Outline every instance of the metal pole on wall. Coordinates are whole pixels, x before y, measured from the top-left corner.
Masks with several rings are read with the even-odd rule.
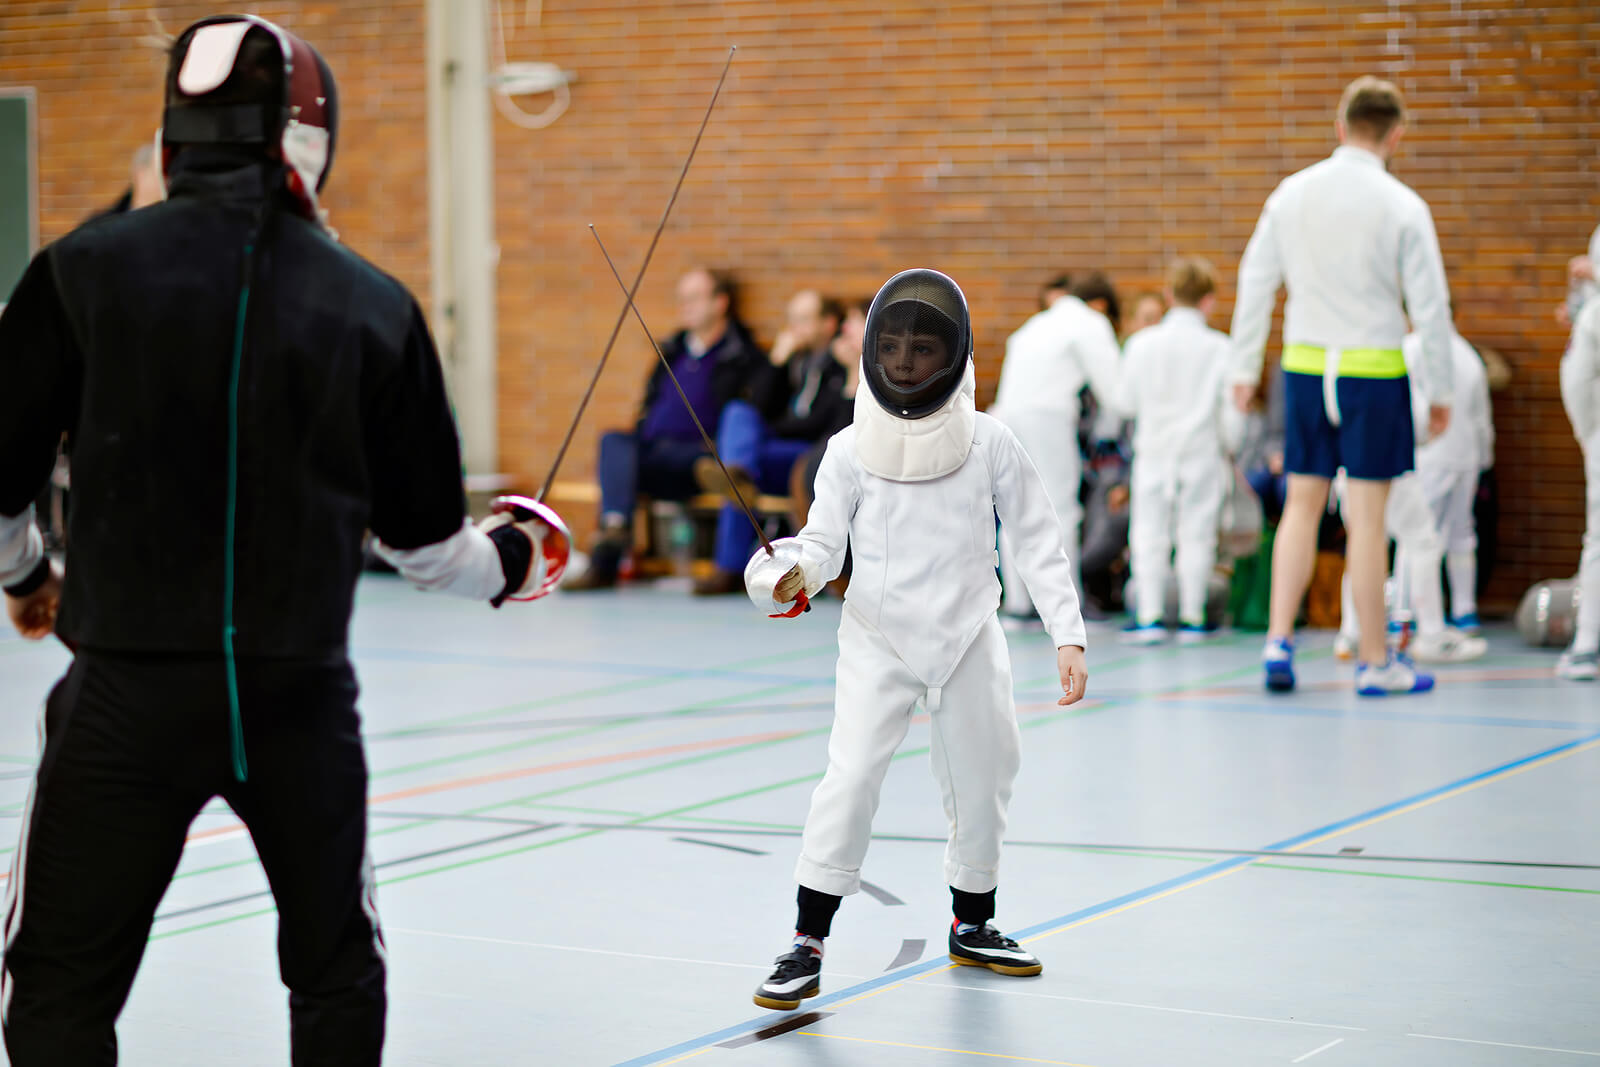
[[[426,0],[428,178],[429,227],[432,307],[430,318],[446,369],[469,475],[488,475],[498,471],[497,424],[497,348],[496,283],[499,249],[494,237],[491,108],[488,86],[488,0]]]

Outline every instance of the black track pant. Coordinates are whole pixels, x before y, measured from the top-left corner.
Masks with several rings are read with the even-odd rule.
[[[225,678],[222,660],[117,656],[83,652],[52,692],[46,705],[44,751],[13,864],[5,913],[5,950],[0,984],[6,1046],[14,1067],[74,1067],[116,1063],[115,1023],[135,977],[158,906],[178,863],[190,823],[211,797],[223,796],[249,830],[277,902],[280,975],[288,990],[294,1066],[362,1067],[380,1063],[386,1010],[385,967],[366,851],[366,768],[355,707],[357,686],[348,662],[240,661],[239,682],[249,780],[235,782],[229,759]]]

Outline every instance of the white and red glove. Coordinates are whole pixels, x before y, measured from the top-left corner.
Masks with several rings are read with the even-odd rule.
[[[502,496],[491,502],[491,514],[478,525],[485,534],[508,525],[525,534],[532,546],[532,557],[522,584],[503,595],[505,599],[525,601],[541,598],[556,589],[568,565],[572,541],[570,531],[557,512],[541,502],[523,496]]]

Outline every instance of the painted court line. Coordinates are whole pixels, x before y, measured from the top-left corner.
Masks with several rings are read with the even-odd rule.
[[[1600,745],[1600,730],[1591,734],[1557,745],[1266,846],[1263,851],[1278,852],[1308,846],[1349,831],[1374,824]],[[1170,896],[1220,878],[1258,860],[1248,855],[1229,858],[1012,933],[1017,940],[1036,940]],[[942,960],[932,960],[892,972],[807,1003],[811,1010],[859,999],[952,966]],[[726,1039],[770,1023],[770,1015],[748,1020],[620,1063],[616,1067],[643,1067],[684,1056]]]
[[[532,948],[674,963],[713,966],[760,971],[770,970],[770,964],[752,964],[637,953],[632,952],[481,936],[457,934],[408,928],[391,927],[385,924],[384,932],[507,946]],[[866,976],[846,975],[839,977],[862,978]]]
[[[806,1036],[917,1050],[957,1054],[1010,1061],[1054,1065],[1058,1067],[1093,1067],[1083,1063],[953,1048],[923,1045],[801,1030],[798,1034]]]
[[[1405,1035],[1412,1038],[1489,1046],[1548,1052],[1596,1058],[1600,1058],[1600,1052],[1490,1041],[1412,1033]]]
[[[1337,1038],[1290,1061],[1291,1064],[1299,1064],[1330,1049],[1343,1042],[1345,1038]]]
[[[954,987],[966,992],[976,992],[997,995],[1045,999],[1102,1006],[1144,1010],[1243,1021],[1357,1032],[1366,1032],[1366,1028],[1340,1024],[1323,1023],[1304,1020],[1262,1017],[1206,1010],[1108,1000],[994,987],[986,985],[957,983]],[[923,989],[937,989],[942,987],[923,985]]]

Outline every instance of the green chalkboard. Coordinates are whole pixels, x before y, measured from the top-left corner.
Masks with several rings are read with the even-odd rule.
[[[37,247],[37,190],[35,152],[35,116],[33,90],[0,88],[0,305],[4,305]]]

